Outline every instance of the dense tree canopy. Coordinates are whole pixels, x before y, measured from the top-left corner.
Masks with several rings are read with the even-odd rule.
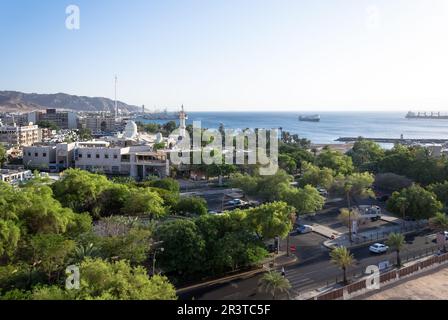
[[[207,203],[203,198],[195,197],[186,197],[180,199],[176,205],[172,208],[173,213],[183,216],[198,216],[207,214],[208,209]]]
[[[301,186],[311,185],[315,187],[322,187],[328,189],[333,185],[335,172],[331,169],[327,168],[320,168],[308,162],[302,163],[302,175],[299,180]]]
[[[437,198],[435,194],[425,189],[418,185],[414,185],[399,192],[394,192],[388,202],[387,205],[388,210],[397,214],[402,214],[403,210],[402,203],[404,198],[406,201],[406,215],[413,218],[420,219],[427,219],[434,216],[441,210],[443,206],[441,202],[437,200]]]
[[[383,148],[378,144],[372,141],[370,141],[361,139],[356,142],[351,150],[346,154],[352,158],[354,166],[360,170],[363,171],[377,172],[378,168],[377,169],[378,162],[384,158],[385,152]]]
[[[336,173],[345,175],[350,174],[354,171],[353,163],[351,158],[337,151],[331,150],[328,148],[324,148],[324,150],[318,155],[316,159],[316,163],[319,167],[324,168],[328,168],[334,170]]]

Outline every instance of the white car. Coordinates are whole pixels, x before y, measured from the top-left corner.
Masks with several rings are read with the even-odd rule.
[[[369,247],[369,251],[373,253],[377,253],[378,254],[387,252],[389,249],[389,247],[383,244],[377,243],[375,243]]]
[[[314,230],[312,226],[306,225],[301,225],[297,228],[297,232],[300,234],[304,234],[313,232],[313,230]]]
[[[247,204],[248,203],[240,199],[233,199],[235,200],[228,201],[227,204],[233,206],[242,206]]]

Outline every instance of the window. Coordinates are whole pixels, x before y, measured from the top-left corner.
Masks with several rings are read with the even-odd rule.
[[[38,153],[33,154],[36,156],[34,157],[38,157]]]
[[[46,157],[48,155],[45,153],[43,153],[43,157]]]
[[[77,156],[80,158],[84,157],[83,156],[81,153]]]
[[[87,154],[87,158],[91,158],[91,154]]]
[[[109,155],[107,154],[104,155],[105,159],[109,159]]]
[[[98,154],[96,154],[96,158],[99,159],[100,157],[100,155]]]
[[[115,159],[119,158],[118,157],[115,153],[114,158]]]
[[[28,156],[31,157],[31,152],[28,152]]]

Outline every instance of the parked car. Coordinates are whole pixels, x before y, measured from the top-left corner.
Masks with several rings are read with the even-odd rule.
[[[379,254],[387,252],[389,249],[389,247],[383,244],[379,243],[375,243],[369,247],[369,251],[373,253]]]
[[[314,230],[312,226],[306,225],[298,225],[300,226],[296,229],[299,234],[304,234],[309,233],[314,231],[312,230]]]
[[[445,239],[448,240],[448,231],[444,231]]]
[[[319,188],[317,189],[320,195],[324,197],[327,197],[328,195],[328,191],[326,189],[322,188]]]
[[[248,203],[240,199],[233,199],[235,200],[231,200],[227,202],[228,205],[235,206],[243,206],[247,204]]]

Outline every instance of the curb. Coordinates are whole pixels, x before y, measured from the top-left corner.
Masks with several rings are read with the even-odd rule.
[[[371,244],[388,239],[387,237],[383,237],[385,238],[380,238],[375,240],[369,241],[364,242],[360,244],[356,244],[352,246],[348,246],[345,248],[350,249],[354,249],[365,246]],[[334,241],[332,240],[328,240],[323,242],[323,246],[331,250],[335,248],[335,245],[333,244],[328,244],[329,241]],[[411,231],[403,233],[401,234],[405,235],[420,232],[426,229],[427,228],[422,228],[424,229]]]

